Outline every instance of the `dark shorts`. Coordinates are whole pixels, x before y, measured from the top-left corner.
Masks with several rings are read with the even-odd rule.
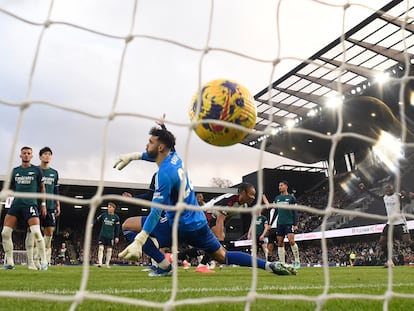
[[[44,218],[40,216],[40,218],[41,226],[45,228],[48,227],[55,227],[56,225],[56,220],[55,211],[53,210],[47,210],[47,214],[45,218]]]
[[[111,246],[111,248],[114,244],[114,239],[111,239],[103,237],[99,237],[98,245]]]
[[[180,243],[184,243],[192,246],[198,250],[203,250],[207,253],[212,254],[216,252],[222,246],[218,240],[214,235],[206,223],[202,228],[195,231],[182,231],[178,232],[179,236],[178,238]]]
[[[266,237],[265,236],[264,240],[260,240],[260,236],[256,236],[255,240],[256,244],[257,247],[261,247],[264,244],[268,243],[268,241]]]
[[[400,224],[398,225],[394,225],[393,232],[393,237],[397,239],[401,239],[404,235],[409,234],[410,234],[408,227],[406,224]],[[386,224],[381,234],[381,236],[387,236],[390,226],[389,224]]]
[[[159,248],[171,247],[172,243],[172,237],[171,228],[166,218],[162,218],[159,222],[155,227],[150,236],[155,238],[158,242],[159,246]],[[138,233],[137,231],[127,230],[123,230],[123,234],[129,243],[133,241],[135,237]],[[143,226],[147,218],[147,216],[142,216],[142,226]]]
[[[278,224],[277,228],[276,229],[276,234],[277,236],[281,236],[285,237],[287,234],[294,233],[294,228],[293,230],[294,225],[291,224],[281,225]]]
[[[214,235],[207,224],[198,230],[194,231],[180,231],[178,239],[179,239],[179,243],[183,243],[191,246],[198,250],[203,250],[211,254],[217,251],[221,246],[220,242],[218,240]],[[167,222],[163,223],[158,223],[153,231],[150,236],[155,237],[158,241],[160,248],[166,247],[170,247],[172,244],[172,236],[171,229]],[[134,231],[125,230],[123,233],[126,238],[131,243],[135,237],[138,233]],[[143,224],[147,217],[142,217]]]
[[[27,222],[30,218],[35,217],[39,218],[39,214],[37,206],[23,207],[16,207],[12,206],[7,212],[8,216],[9,215],[15,216],[18,220],[24,220],[27,224]]]
[[[275,244],[276,240],[277,240],[276,238],[277,232],[277,228],[270,228],[270,230],[268,232],[268,243],[271,244]]]

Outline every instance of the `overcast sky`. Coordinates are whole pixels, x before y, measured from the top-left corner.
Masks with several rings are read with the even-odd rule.
[[[0,12],[0,100],[20,104],[25,101],[47,101],[58,107],[36,104],[32,104],[21,114],[21,106],[11,106],[0,103],[0,175],[8,174],[11,168],[20,164],[19,151],[22,145],[32,146],[36,154],[33,163],[38,163],[38,150],[45,145],[50,146],[54,153],[52,166],[58,169],[61,178],[95,180],[101,178],[101,166],[104,180],[111,181],[149,183],[152,174],[157,169],[155,164],[137,161],[120,171],[111,168],[117,154],[144,150],[148,139],[148,130],[164,112],[167,116],[167,126],[177,137],[177,151],[186,161],[195,186],[210,186],[212,178],[217,177],[230,180],[234,184],[241,182],[242,176],[258,170],[261,162],[260,151],[240,144],[229,147],[215,147],[203,142],[193,133],[188,130],[188,107],[201,79],[202,83],[219,78],[230,78],[246,86],[253,95],[341,35],[344,9],[338,6],[348,1],[326,1],[337,6],[330,6],[311,1],[223,0],[214,2],[203,0],[139,0],[132,33],[171,40],[180,44],[146,38],[134,38],[127,46],[118,97],[115,103],[117,81],[125,40],[117,38],[129,35],[134,15],[134,1],[104,0],[57,0],[52,7],[50,20],[77,25],[79,29],[66,24],[53,24],[47,28],[27,23]],[[50,1],[26,1],[0,0],[0,8],[35,24],[44,22],[48,16]],[[352,4],[362,3],[372,8],[353,5],[346,11],[345,26],[347,31],[388,2],[376,0],[352,1]],[[88,114],[107,116],[115,105],[115,111],[142,115],[142,117],[118,116],[110,122],[106,150],[104,140],[105,118],[99,119],[66,110],[76,109]],[[266,169],[296,162],[265,152],[262,163]],[[29,80],[37,45],[44,30],[30,90]],[[226,49],[249,57],[245,57],[221,51],[211,51],[205,56],[200,50],[207,47]],[[276,59],[279,48],[282,60],[276,67],[272,77],[272,60]],[[80,28],[85,28],[115,37],[109,37],[91,33]],[[208,40],[210,14],[213,13],[210,40]],[[21,115],[20,131],[16,129]],[[190,150],[185,158],[187,142]],[[278,41],[278,26],[280,31],[280,47]],[[102,162],[104,152],[107,160]]]

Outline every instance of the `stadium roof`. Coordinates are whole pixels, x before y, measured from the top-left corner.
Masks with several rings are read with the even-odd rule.
[[[407,3],[399,0],[391,2],[343,35],[328,45],[273,83],[270,88],[267,86],[253,97],[257,101],[258,115],[255,127],[256,133],[250,134],[243,140],[243,144],[259,149],[262,141],[266,138],[265,151],[306,163],[314,163],[328,159],[332,143],[332,135],[338,131],[338,112],[327,107],[333,101],[342,101],[343,132],[350,132],[364,135],[376,140],[382,131],[388,131],[401,138],[401,124],[406,124],[409,129],[413,128],[414,111],[410,101],[414,83],[407,77],[412,75],[412,65],[414,61],[414,27],[413,20],[407,16],[414,16],[414,7],[407,8]],[[348,135],[340,141],[336,149],[335,158],[342,157],[346,154],[354,154],[359,160],[363,158],[372,142]],[[404,104],[406,116],[404,120],[398,119],[402,101]],[[402,93],[404,98],[399,97],[404,76],[405,86]],[[413,136],[409,131],[406,141],[414,141]],[[383,84],[380,78],[388,78],[387,82]],[[315,132],[304,132],[301,128]]]

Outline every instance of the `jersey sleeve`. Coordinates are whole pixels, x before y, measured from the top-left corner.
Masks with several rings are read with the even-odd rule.
[[[54,191],[53,193],[56,195],[59,195],[60,194],[59,187],[60,187],[59,182],[59,178],[58,173],[55,169],[55,177],[54,188],[53,192]]]
[[[96,217],[93,223],[93,225],[97,224],[98,222],[102,222],[101,221],[103,214],[101,214],[97,217]]]
[[[143,152],[142,155],[142,160],[143,160],[151,162],[155,162],[155,159],[152,158],[148,156],[147,152]]]
[[[156,174],[157,173],[153,174],[149,188],[145,193],[134,196],[136,198],[144,199],[150,201],[152,200],[155,188],[155,182]]]
[[[293,224],[296,225],[297,225],[298,219],[298,214],[296,210],[297,209],[294,209],[292,210],[293,214]],[[291,196],[290,204],[294,205],[295,203],[296,205],[296,198],[293,196]]]
[[[10,179],[10,189],[14,191],[15,191],[16,187],[15,178],[14,179],[15,175],[15,167],[12,171],[12,173]]]
[[[133,197],[146,200],[151,201],[154,193],[154,191],[150,189],[145,192],[146,193],[136,195]]]
[[[115,223],[114,234],[114,236],[117,238],[119,238],[120,230],[120,220],[118,215]]]
[[[41,189],[41,185],[44,184],[43,179],[42,181],[43,177],[43,173],[39,166],[36,166],[36,168],[37,174],[36,172],[37,177],[36,177],[37,179],[38,191],[39,193]]]
[[[292,224],[297,225],[298,219],[297,215],[297,211],[295,210],[293,210],[293,221],[294,223]]]

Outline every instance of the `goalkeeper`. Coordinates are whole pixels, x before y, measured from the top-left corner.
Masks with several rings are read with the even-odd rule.
[[[167,130],[154,127],[150,131],[150,137],[146,147],[146,151],[142,154],[138,153],[121,156],[115,166],[120,169],[124,167],[132,160],[141,159],[156,162],[159,168],[156,185],[152,202],[158,204],[174,206],[178,203],[181,182],[184,182],[184,204],[198,206],[195,193],[188,176],[184,170],[182,160],[174,150],[175,138],[172,133]],[[241,252],[226,251],[221,245],[208,226],[206,218],[202,210],[184,210],[181,214],[178,225],[178,236],[181,243],[185,243],[208,253],[216,260],[221,263],[252,267],[252,255]],[[161,217],[162,209],[153,206],[142,230],[131,244],[118,255],[122,258],[131,259],[138,259],[142,257],[142,249]],[[271,263],[261,259],[257,259],[257,267],[281,275],[297,274],[295,269],[285,266],[278,262]],[[165,269],[159,267],[157,271],[160,276],[171,275],[171,266]],[[167,209],[166,214],[171,227],[175,216],[175,211]]]
[[[155,227],[146,243],[143,245],[143,251],[153,259],[157,264],[157,266],[165,269],[168,268],[170,263],[166,260],[165,254],[157,250],[159,249],[168,248],[172,245],[171,238],[171,229],[166,218],[164,213]],[[135,217],[130,217],[125,220],[122,225],[122,231],[124,236],[129,243],[133,242],[136,236],[141,230],[148,216],[133,216]],[[143,199],[151,201],[152,199],[155,188],[156,173],[154,173],[148,190],[144,194],[134,195],[128,192],[124,192],[123,196]],[[156,272],[152,271],[148,276],[156,276]]]

